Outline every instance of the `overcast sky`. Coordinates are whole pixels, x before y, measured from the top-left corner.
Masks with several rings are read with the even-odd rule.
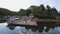
[[[0,0],[0,8],[6,8],[12,11],[19,11],[21,8],[26,9],[32,5],[36,5],[39,6],[40,4],[49,5],[52,7],[56,7],[59,11],[60,9],[60,3],[59,5],[60,1],[60,0]]]

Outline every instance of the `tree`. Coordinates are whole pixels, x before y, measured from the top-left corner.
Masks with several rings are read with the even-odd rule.
[[[36,6],[32,7],[32,12],[35,17],[40,17],[46,15],[44,14],[45,12],[45,8],[43,4],[39,6]]]
[[[37,7],[39,7],[39,11],[45,11],[45,8],[43,4],[39,6]]]
[[[52,15],[51,12],[52,14],[51,8],[48,4],[46,7],[47,8],[48,16],[52,17],[50,16]]]
[[[48,5],[46,6],[47,10],[50,10],[52,8]]]
[[[19,17],[20,16],[26,15],[26,11],[23,9],[21,9],[18,13]]]
[[[17,13],[4,8],[0,8],[0,16],[3,16],[14,15]]]
[[[52,8],[52,14],[55,18],[58,14],[58,12],[56,8]]]
[[[27,9],[26,12],[27,17],[28,16],[32,13],[31,9]]]

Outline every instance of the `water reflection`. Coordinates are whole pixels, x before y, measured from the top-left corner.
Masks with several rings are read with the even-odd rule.
[[[41,21],[40,25],[39,23],[37,27],[31,26],[19,26],[9,25],[6,23],[4,23],[0,24],[0,34],[19,34],[23,33],[34,34],[58,34],[56,33],[60,34],[60,25],[54,24],[55,23],[51,24],[53,23],[47,23],[43,24]]]
[[[40,26],[39,28],[33,27],[26,27],[25,25],[24,29],[22,26],[20,26],[17,28],[21,27],[21,29],[19,33],[27,33],[31,34],[29,33],[38,34],[49,34],[47,33],[51,34],[56,33],[54,32],[53,32],[55,28],[55,30],[56,31],[55,27],[56,28],[57,27],[53,26],[48,26],[50,27],[46,26]],[[14,30],[18,27],[16,26],[12,26],[14,27],[9,26],[8,28],[11,30]],[[18,30],[19,30],[19,29],[18,28]],[[59,31],[59,30],[58,29],[58,31]],[[51,33],[51,32],[52,32],[53,33]]]
[[[14,30],[15,28],[15,26],[10,26],[8,27],[10,30]]]
[[[27,34],[28,33],[28,34],[39,34],[39,31],[38,30],[36,32],[34,28],[31,29],[31,28],[28,27],[22,27],[22,26],[19,26],[19,27],[18,26],[10,26],[10,25],[8,26],[9,30],[15,30],[17,27],[20,28],[20,31],[19,32],[20,34],[23,34],[23,33]],[[21,28],[20,27],[21,27]]]
[[[36,26],[22,26],[20,27],[25,27],[26,31],[27,30],[31,29],[33,32],[40,31],[38,32],[43,32],[43,31],[47,32],[51,29],[53,29],[58,26],[60,26],[56,24],[51,22],[49,23],[40,22],[42,23],[38,24],[37,28]],[[16,26],[12,25],[14,26],[8,25],[8,27],[10,30],[14,30],[16,28],[14,27],[18,27]]]
[[[55,23],[57,22],[39,22],[37,23],[38,25],[38,29],[41,33],[44,29],[46,33],[47,31],[48,33],[49,29],[54,29],[56,27],[60,26],[60,23],[59,25],[57,24]],[[47,28],[44,28],[45,27]]]

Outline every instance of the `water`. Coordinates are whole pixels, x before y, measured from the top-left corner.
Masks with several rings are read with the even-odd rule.
[[[6,23],[0,23],[0,34],[21,34],[23,32],[27,32],[29,34],[60,34],[60,27],[48,27],[46,26],[42,27],[44,26],[39,27],[41,28],[35,31],[32,30],[36,28],[31,29],[33,28],[27,29],[25,27],[19,26],[11,27],[7,27],[8,24]]]

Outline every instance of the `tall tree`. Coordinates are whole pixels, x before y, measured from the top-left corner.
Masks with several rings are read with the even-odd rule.
[[[27,17],[28,16],[32,13],[31,9],[27,9],[26,12]]]
[[[45,8],[43,4],[39,6],[38,6],[40,11],[45,11]]]
[[[19,17],[20,16],[26,15],[26,11],[23,9],[21,9],[18,13]]]
[[[53,15],[51,14],[52,10],[51,12],[51,8],[48,4],[46,7],[47,8],[48,16],[49,16]]]
[[[56,8],[52,8],[52,14],[54,17],[58,15],[58,12]]]

